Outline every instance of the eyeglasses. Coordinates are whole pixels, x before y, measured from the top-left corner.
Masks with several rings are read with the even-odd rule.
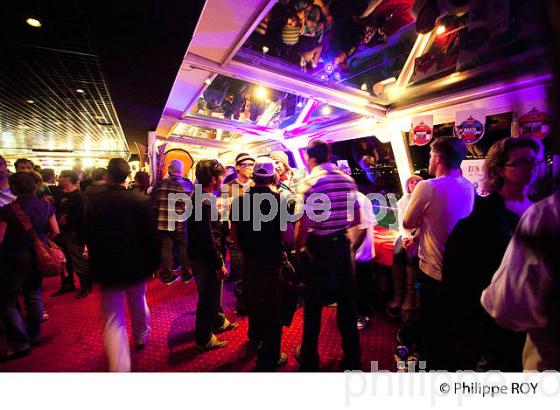
[[[509,163],[504,164],[508,167],[519,168],[532,168],[544,165],[546,161],[542,160],[538,160],[535,158],[519,158]]]
[[[245,168],[252,167],[255,165],[252,163],[240,163],[242,164],[238,164],[238,166]]]

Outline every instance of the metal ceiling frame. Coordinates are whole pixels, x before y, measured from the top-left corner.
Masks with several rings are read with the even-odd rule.
[[[203,70],[238,79],[276,90],[302,96],[313,99],[350,111],[366,115],[384,115],[386,110],[381,105],[377,104],[376,100],[368,94],[360,90],[356,90],[331,84],[327,85],[316,80],[304,77],[302,73],[296,70],[289,76],[255,65],[246,64],[233,59],[226,67],[194,54],[188,53],[184,61],[190,67]]]
[[[278,0],[270,0],[266,3],[263,3],[259,9],[258,8],[245,26],[243,32],[234,43],[234,45],[229,52],[227,56],[221,63],[222,67],[228,65],[255,29],[271,10]]]
[[[370,134],[381,133],[393,143],[400,143],[394,139],[402,136],[382,121],[399,118],[422,107],[438,107],[454,105],[472,97],[473,92],[478,96],[475,89],[450,91],[445,88],[488,72],[489,67],[481,67],[461,73],[455,73],[418,85],[410,84],[416,59],[427,51],[437,35],[435,30],[418,36],[395,83],[386,96],[374,97],[363,91],[334,83],[321,81],[304,73],[285,62],[274,60],[264,54],[240,48],[275,1],[270,1],[253,13],[252,20],[245,25],[245,33],[237,38],[226,59],[222,61],[211,60],[188,50],[182,63],[181,70],[201,70],[213,78],[217,75],[229,77],[307,98],[307,102],[294,123],[283,129],[274,129],[261,124],[243,123],[227,119],[189,114],[189,110],[209,85],[204,83],[200,88],[200,92],[190,98],[180,118],[175,116],[178,112],[162,116],[162,121],[172,122],[226,130],[242,134],[257,135],[256,143],[265,144],[267,140],[280,142],[290,149],[303,148],[305,140],[319,136],[338,140],[342,134],[356,131],[360,136],[370,126]],[[312,112],[321,102],[353,112],[354,116],[339,118],[314,124],[307,123]],[[235,140],[224,142],[189,137],[185,137],[191,146],[195,145],[222,148],[236,144]],[[401,98],[410,91],[416,100],[427,96],[427,101],[409,104]],[[501,84],[507,85],[507,81],[493,81],[498,88],[485,92],[506,92],[504,88],[498,89]],[[547,73],[542,73],[542,81],[548,81]],[[406,168],[401,164],[399,172]],[[451,92],[458,97],[452,99]]]

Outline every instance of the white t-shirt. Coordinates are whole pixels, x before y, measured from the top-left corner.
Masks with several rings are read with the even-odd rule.
[[[456,178],[445,176],[419,182],[414,191],[403,220],[403,228],[408,229],[418,229],[420,269],[429,276],[441,282],[443,255],[446,243],[451,232],[459,220],[468,216],[473,208],[475,191],[471,182],[461,176]]]
[[[373,260],[375,256],[374,241],[374,226],[378,224],[373,209],[372,202],[362,192],[357,192],[357,198],[359,203],[360,213],[360,224],[350,228],[349,233],[350,240],[353,242],[357,239],[358,231],[360,230],[367,229],[366,235],[361,245],[356,252],[355,259],[356,262],[364,263]]]

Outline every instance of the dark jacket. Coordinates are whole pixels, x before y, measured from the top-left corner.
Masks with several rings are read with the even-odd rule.
[[[449,302],[455,310],[454,315],[460,314],[463,320],[478,319],[482,311],[480,300],[482,292],[490,283],[494,273],[498,268],[519,220],[519,216],[506,208],[504,201],[499,194],[492,194],[486,197],[477,197],[472,213],[467,217],[458,222],[447,241],[444,254],[443,283],[451,297]]]
[[[56,213],[59,225],[61,231],[68,232],[80,232],[83,224],[83,214],[85,198],[86,198],[84,192],[78,190],[61,194],[57,199],[55,203]]]
[[[94,281],[98,281],[105,285],[124,285],[131,284],[138,280],[149,277],[159,266],[160,258],[155,219],[152,211],[151,202],[148,197],[120,186],[108,186],[106,190],[86,198],[85,225],[85,238],[89,251],[89,262]]]
[[[244,271],[243,276],[247,292],[247,302],[250,316],[260,319],[269,324],[282,324],[282,311],[281,288],[279,279],[282,260],[282,238],[280,216],[281,199],[279,193],[273,192],[269,187],[253,186],[250,191],[238,198],[234,198],[232,208],[239,207],[239,220],[231,222],[237,226],[237,236],[240,248],[243,254]],[[254,214],[253,207],[255,203],[254,194],[270,194],[276,203],[276,216],[268,222],[261,222],[259,230],[255,230],[253,226]],[[268,215],[271,211],[271,205],[267,199],[263,199],[260,203],[260,215]],[[248,214],[244,215],[245,201],[250,201],[247,206]]]
[[[506,351],[505,346],[499,347],[504,342],[510,351],[518,351],[520,364],[524,335],[500,329],[483,309],[480,300],[482,292],[490,283],[495,272],[498,268],[511,238],[520,219],[518,215],[506,208],[503,198],[499,194],[495,193],[485,197],[477,197],[471,215],[463,219],[456,225],[447,242],[444,255],[442,283],[443,289],[443,308],[447,315],[447,321],[456,340],[474,347],[482,353],[495,350]]]
[[[222,223],[217,219],[212,222],[212,204],[208,201],[197,201],[196,190],[191,196],[193,207],[193,211],[187,222],[187,234],[189,239],[187,243],[187,254],[189,259],[203,261],[209,265],[213,269],[220,269],[224,262],[221,252],[222,237],[224,234]],[[198,219],[197,215],[201,216]]]
[[[269,187],[255,187],[250,188],[250,191],[232,201],[232,209],[239,209],[239,220],[231,223],[237,225],[237,235],[240,249],[245,254],[252,254],[275,253],[279,255],[283,250],[282,245],[282,240],[280,214],[281,201],[280,196],[277,192],[273,192]],[[254,230],[253,223],[254,216],[253,205],[256,202],[254,198],[254,194],[264,194],[272,196],[275,200],[277,213],[272,220],[265,222],[260,222],[260,230]],[[260,203],[260,215],[269,215],[271,211],[271,205],[267,199],[263,199]],[[246,207],[248,212],[246,216],[244,213]],[[244,205],[246,201],[250,201],[248,205]],[[232,212],[229,216],[233,216]]]

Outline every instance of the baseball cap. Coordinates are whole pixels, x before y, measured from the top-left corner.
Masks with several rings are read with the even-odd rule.
[[[264,157],[258,157],[254,165],[253,170],[253,175],[259,177],[271,177],[275,175],[275,169],[273,160],[271,158],[262,156]]]
[[[255,162],[255,160],[252,156],[247,153],[241,153],[239,154],[238,154],[235,160],[235,163],[236,165],[244,161],[249,160]]]

